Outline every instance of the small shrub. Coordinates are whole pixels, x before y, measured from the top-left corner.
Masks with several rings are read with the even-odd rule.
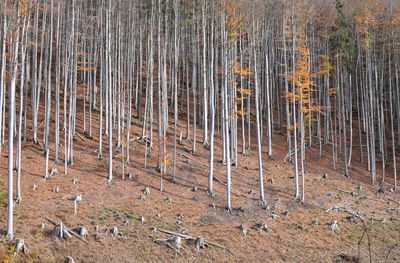
[[[0,190],[0,206],[4,206],[5,207],[7,206],[8,194],[7,192],[3,191]]]

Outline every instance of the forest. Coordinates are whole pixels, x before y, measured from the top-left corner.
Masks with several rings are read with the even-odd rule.
[[[367,262],[400,262],[400,203],[397,177],[400,159],[400,2],[395,0],[41,0],[2,0],[0,7],[0,261],[11,262]]]

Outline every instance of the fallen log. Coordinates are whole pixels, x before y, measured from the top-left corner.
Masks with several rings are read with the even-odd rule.
[[[384,193],[385,198],[389,200],[398,204],[399,206],[400,204],[400,202],[392,198],[385,194]]]
[[[157,228],[157,232],[158,231],[169,235],[178,236],[184,239],[189,240],[195,240],[198,238],[189,235],[183,234],[168,230],[164,229]],[[223,249],[231,253],[230,249],[226,247],[215,242],[204,239],[204,243],[210,245]]]

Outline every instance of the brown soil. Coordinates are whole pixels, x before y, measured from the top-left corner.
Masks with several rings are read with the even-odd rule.
[[[325,147],[322,160],[318,160],[318,148],[307,149],[306,204],[302,205],[294,199],[293,165],[282,162],[287,151],[283,135],[276,133],[273,142],[273,160],[267,160],[266,147],[264,150],[264,180],[268,210],[258,204],[258,177],[257,152],[255,146],[248,156],[239,156],[239,166],[232,169],[232,202],[234,209],[230,214],[225,209],[226,198],[224,184],[214,181],[216,197],[212,198],[206,192],[208,169],[208,152],[198,144],[198,157],[190,154],[191,145],[185,142],[178,144],[178,155],[176,183],[164,179],[164,193],[159,192],[160,177],[156,171],[157,151],[153,150],[146,169],[144,166],[144,145],[136,141],[131,143],[131,161],[126,168],[127,173],[133,173],[134,178],[121,181],[121,165],[118,159],[114,160],[114,180],[111,185],[107,183],[108,151],[106,143],[102,160],[96,158],[97,138],[91,140],[77,135],[74,146],[75,160],[65,176],[63,164],[56,165],[52,160],[50,166],[58,169],[59,173],[48,181],[43,180],[44,168],[43,146],[26,143],[23,150],[23,171],[22,176],[23,202],[15,207],[15,237],[24,239],[30,252],[26,255],[14,255],[13,249],[4,241],[0,243],[0,262],[63,262],[66,256],[71,256],[78,262],[310,262],[350,262],[357,260],[359,253],[361,262],[370,262],[369,249],[372,256],[371,262],[400,262],[400,236],[399,203],[391,201],[376,192],[379,186],[370,186],[370,176],[358,162],[359,158],[355,150],[349,179],[344,178],[340,157],[337,171],[332,171],[331,149]],[[189,235],[203,237],[227,247],[229,251],[212,246],[198,251],[190,241],[183,241],[183,247],[179,254],[166,245],[156,244],[153,240],[167,238],[165,234],[152,232],[152,227],[162,228],[180,232],[186,229]],[[82,223],[89,230],[88,244],[74,237],[65,241],[56,240],[51,233],[53,227],[45,217],[62,222],[72,228]],[[7,154],[4,148],[0,161],[0,229],[6,229],[6,214]],[[221,161],[221,141],[216,139],[215,175],[221,181],[225,181],[225,168]],[[359,212],[365,219],[367,230],[364,238],[360,241],[365,229],[360,219],[352,220],[344,210],[325,212],[333,206],[342,206],[349,210]],[[69,198],[76,194],[82,194],[83,202],[78,204],[78,214],[74,216],[73,202]],[[270,232],[261,232],[250,228],[257,223],[266,223]],[[172,165],[173,151],[173,135],[169,134],[168,156]],[[106,233],[106,228],[118,227],[121,235],[115,238]],[[329,223],[334,220],[338,221],[341,232],[334,234]],[[152,191],[145,201],[138,200],[146,186]],[[138,137],[141,129],[139,125],[134,125],[132,138]],[[246,225],[249,230],[246,238],[240,231],[240,224]],[[394,199],[399,197],[389,192],[390,185],[385,185],[386,195]],[[95,239],[94,225],[99,225],[100,239]],[[348,194],[360,186],[364,189],[357,195]],[[168,196],[173,200],[171,205],[164,201]],[[178,223],[178,213],[183,213],[183,219]],[[142,215],[146,220],[145,225],[139,222]],[[183,120],[178,129],[185,131]],[[34,183],[39,187],[36,191],[31,190]],[[202,136],[202,131],[198,129],[198,141]],[[43,232],[40,227],[43,222],[46,226]],[[63,147],[59,156],[63,161]],[[58,185],[59,193],[52,192]],[[275,220],[271,219],[272,214],[278,215]],[[321,178],[324,173],[328,175],[327,179]],[[311,224],[316,219],[320,224]],[[74,177],[79,181],[73,185]],[[197,186],[197,193],[191,190]],[[130,224],[124,226],[126,219]],[[97,126],[94,130],[97,137]],[[5,237],[2,231],[0,237]],[[391,176],[388,170],[387,177]]]

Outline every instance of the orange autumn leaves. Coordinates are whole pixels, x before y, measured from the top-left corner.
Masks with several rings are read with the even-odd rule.
[[[315,73],[310,72],[309,65],[309,50],[303,43],[298,50],[298,57],[297,62],[295,66],[295,72],[288,75],[287,79],[293,83],[295,88],[290,92],[286,95],[290,100],[301,101],[301,111],[304,115],[304,124],[307,126],[311,124],[311,122],[315,121],[314,114],[317,112],[321,112],[321,107],[316,104],[313,95],[315,83],[314,84],[313,78],[320,76],[329,76],[331,71],[333,70],[333,66],[330,63],[329,56],[321,56],[321,62],[319,71]],[[336,92],[336,88],[330,88],[328,91],[328,96],[333,96]]]

